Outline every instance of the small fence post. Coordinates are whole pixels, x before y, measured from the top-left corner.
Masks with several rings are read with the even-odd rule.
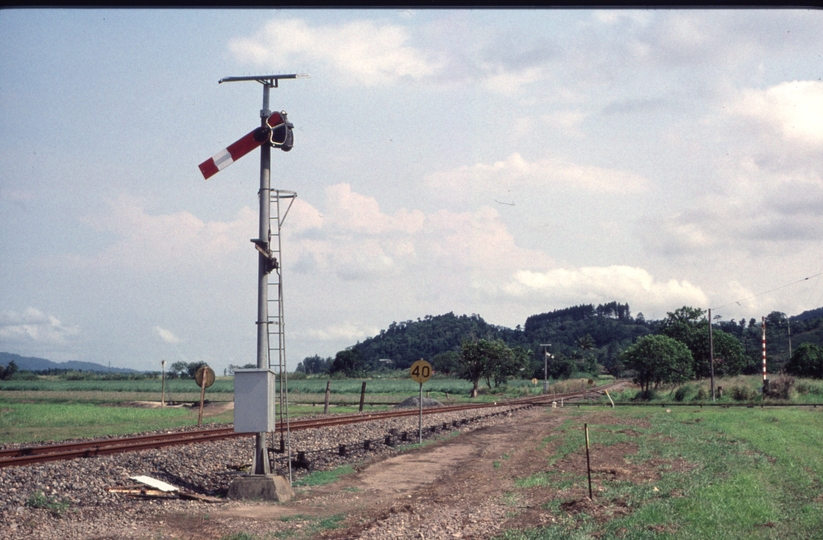
[[[331,381],[329,379],[327,382],[325,393],[324,410],[324,414],[328,414],[329,409],[330,389],[330,385]]]
[[[363,412],[365,395],[366,389],[366,384],[367,386],[366,380],[362,382],[359,408],[359,412],[362,413]]]
[[[588,484],[589,496],[590,500],[593,500],[592,486],[591,477],[590,456],[589,447],[589,437],[588,428],[587,424],[584,424],[586,451],[587,466]]]

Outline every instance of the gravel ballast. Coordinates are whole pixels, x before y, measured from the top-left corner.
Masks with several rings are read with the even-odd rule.
[[[56,540],[99,538],[161,538],[152,529],[163,525],[162,516],[168,513],[204,515],[217,506],[239,504],[224,498],[230,484],[252,462],[253,438],[244,438],[93,457],[0,469],[0,538]],[[418,416],[410,416],[334,427],[291,432],[292,458],[302,451],[306,459],[301,463],[313,470],[331,469],[347,462],[356,462],[376,455],[396,453],[399,446],[416,442],[418,435]],[[423,415],[424,438],[456,431],[468,431],[496,423],[512,411],[508,406],[484,409]],[[183,499],[137,498],[121,493],[108,492],[107,488],[136,485],[133,476],[149,476],[196,494],[218,498],[222,502],[210,503]],[[293,466],[291,473],[294,482],[310,472],[305,467]],[[277,461],[277,473],[288,477],[289,472],[284,459]],[[345,455],[341,455],[340,445],[346,445]]]

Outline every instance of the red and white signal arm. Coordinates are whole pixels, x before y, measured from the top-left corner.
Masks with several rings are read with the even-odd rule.
[[[199,165],[202,174],[206,180],[266,142],[285,151],[289,151],[293,145],[293,125],[288,122],[285,112],[274,112],[266,120],[267,127],[258,127]]]
[[[433,375],[433,369],[430,363],[422,359],[420,359],[412,364],[410,368],[410,375],[413,380],[421,384],[427,381]]]

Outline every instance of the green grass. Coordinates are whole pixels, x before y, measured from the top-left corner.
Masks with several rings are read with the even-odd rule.
[[[0,399],[0,443],[15,443],[45,441],[56,441],[80,437],[97,437],[111,435],[119,435],[197,425],[198,409],[168,407],[151,409],[128,407],[115,407],[84,403],[21,403]],[[230,422],[232,417],[230,411],[227,416],[204,418],[204,423],[213,422]]]
[[[570,538],[662,538],[695,539],[823,538],[823,430],[823,411],[776,408],[734,409],[677,407],[666,413],[664,409],[618,408],[612,413],[619,423],[595,424],[585,409],[571,411],[572,418],[553,435],[551,442],[558,449],[547,462],[547,471],[515,481],[517,488],[524,490],[537,486],[549,486],[559,490],[586,483],[586,474],[552,471],[551,465],[571,453],[585,452],[581,425],[588,420],[593,448],[627,441],[637,445],[639,451],[625,459],[641,468],[654,458],[690,464],[691,470],[660,469],[662,477],[650,483],[636,483],[598,478],[595,483],[604,489],[595,493],[595,502],[608,507],[621,500],[630,510],[630,514],[601,523],[584,513],[571,516],[560,507],[562,500],[550,500],[545,510],[558,520],[552,527],[507,532],[497,538],[511,540]],[[640,434],[630,437],[621,431],[629,429]],[[638,421],[649,421],[650,427],[638,427]],[[596,463],[596,450],[591,459]]]
[[[715,403],[721,404],[738,405],[750,403],[762,404],[762,375],[742,376],[716,378],[715,382],[716,396]],[[661,387],[653,390],[654,396],[650,403],[690,404],[695,403],[712,403],[710,380],[689,381],[681,385]],[[811,379],[795,378],[789,401],[771,397],[767,398],[766,403],[823,404],[823,381]],[[639,391],[635,388],[611,393],[612,399],[619,403],[634,402]],[[609,404],[608,398],[604,396],[597,401],[601,404]],[[769,379],[775,384],[779,376],[772,375]]]
[[[316,471],[311,473],[305,477],[294,481],[293,486],[296,487],[305,487],[330,484],[335,482],[343,476],[354,473],[355,471],[353,467],[349,465],[345,465],[331,470],[323,471]]]
[[[26,505],[33,508],[46,509],[56,516],[63,514],[70,506],[70,502],[62,500],[56,497],[45,495],[41,490],[37,490],[26,500]]]
[[[300,515],[281,518],[281,521],[286,522],[299,521],[303,526],[299,528],[289,528],[274,534],[274,538],[313,539],[325,531],[332,530],[340,527],[346,516],[342,514],[339,514],[324,518],[317,518]],[[248,540],[257,540],[257,537],[252,537]]]

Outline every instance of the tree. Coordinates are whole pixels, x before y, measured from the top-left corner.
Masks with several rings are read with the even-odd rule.
[[[489,367],[490,374],[496,388],[507,381],[511,377],[515,377],[522,374],[528,364],[528,360],[531,352],[520,347],[510,348],[504,344],[500,339],[493,343],[495,352],[496,353]],[[487,377],[487,386],[489,381]]]
[[[196,362],[189,363],[186,369],[187,375],[188,373],[189,378],[194,379],[198,370],[202,367],[207,366],[207,362],[200,361]]]
[[[501,340],[492,341],[480,339],[481,340],[464,340],[461,346],[461,353],[459,358],[460,376],[473,384],[471,397],[477,397],[479,381],[485,379],[488,388],[497,387],[510,377],[518,374],[527,367],[530,352],[521,348],[511,349]]]
[[[464,340],[461,345],[460,368],[460,374],[461,378],[470,381],[473,385],[470,396],[473,398],[477,396],[478,390],[479,382],[488,370],[488,365],[491,357],[486,353],[490,343],[485,340]]]
[[[0,365],[0,380],[10,380],[13,376],[18,370],[18,366],[14,360],[11,360],[6,367]]]
[[[460,369],[460,352],[456,351],[447,351],[436,355],[432,358],[431,362],[435,372],[447,374],[448,373],[457,373]]]
[[[244,365],[240,366],[232,364],[229,364],[228,369],[228,375],[233,376],[236,370],[241,369],[256,369],[258,365],[249,363]]]
[[[685,306],[668,315],[661,323],[661,334],[681,342],[690,350],[694,362],[692,369],[696,377],[701,378],[709,377],[711,373],[711,357],[708,327],[709,322],[704,315],[704,311],[698,308]],[[716,375],[736,375],[741,373],[746,364],[745,352],[743,346],[736,337],[721,330],[713,330],[713,339]]]
[[[620,358],[626,367],[635,371],[635,382],[641,385],[642,391],[648,391],[652,383],[656,387],[663,383],[676,383],[688,380],[693,376],[692,368],[693,359],[690,351],[681,341],[660,334],[641,337],[637,342],[621,353]]]
[[[785,371],[793,376],[816,378],[823,378],[823,348],[811,343],[802,343],[794,352],[791,358],[785,367]]]
[[[169,371],[170,378],[180,377],[181,378],[185,377],[188,373],[188,363],[184,361],[177,361],[179,362],[172,363],[170,367],[170,373]]]
[[[355,377],[363,373],[363,364],[358,350],[348,349],[337,353],[334,360],[331,365],[330,373],[341,373],[348,377]]]
[[[302,372],[307,374],[314,374],[329,373],[333,359],[329,358],[324,359],[317,355],[304,358],[303,362],[299,363],[296,369],[297,372]]]

